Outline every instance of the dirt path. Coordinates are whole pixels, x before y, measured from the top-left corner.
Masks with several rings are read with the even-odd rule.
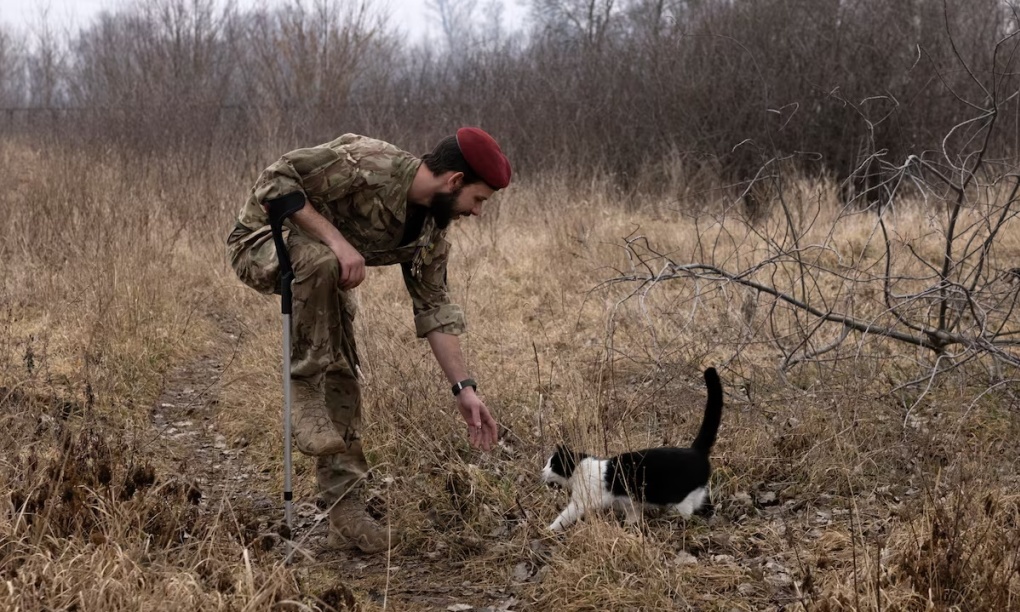
[[[158,435],[156,446],[161,458],[180,468],[180,476],[197,485],[203,493],[203,507],[215,507],[223,500],[234,500],[243,492],[247,498],[259,491],[269,491],[268,483],[270,476],[262,473],[247,461],[246,448],[231,448],[225,436],[217,430],[216,419],[225,369],[234,350],[238,326],[224,317],[206,314],[217,322],[220,333],[197,359],[173,371],[168,375],[163,392],[153,407],[149,418]],[[267,495],[263,495],[254,502],[270,508],[275,503]]]
[[[157,435],[152,450],[170,465],[181,466],[179,476],[196,485],[202,491],[201,510],[216,514],[227,504],[234,509],[242,507],[258,516],[262,525],[270,525],[283,519],[282,502],[269,493],[274,490],[273,475],[264,473],[249,460],[246,447],[232,447],[216,426],[220,392],[241,327],[234,320],[214,313],[207,313],[221,331],[197,359],[169,373],[163,393],[151,410],[151,424]],[[344,584],[376,604],[403,610],[511,610],[515,599],[503,588],[467,584],[456,579],[459,573],[456,564],[443,559],[434,560],[396,555],[387,560],[385,555],[361,555],[355,551],[337,551],[326,548],[327,525],[326,514],[308,500],[294,500],[294,535],[304,552],[293,566],[300,580],[316,584],[311,590],[322,593],[321,583]],[[335,606],[344,610],[342,594]],[[278,546],[281,557],[285,548]]]

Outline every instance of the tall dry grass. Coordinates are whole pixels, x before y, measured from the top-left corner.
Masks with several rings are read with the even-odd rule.
[[[0,147],[2,234],[0,326],[0,481],[5,492],[0,519],[0,601],[4,609],[263,609],[340,606],[347,586],[362,609],[437,609],[488,592],[518,600],[513,609],[633,609],[1004,610],[1018,605],[1016,387],[988,384],[976,367],[939,379],[915,407],[916,392],[887,393],[923,364],[924,356],[886,340],[861,337],[851,352],[779,374],[771,336],[784,330],[761,324],[770,304],[736,287],[665,283],[642,300],[626,299],[633,287],[599,285],[628,265],[622,239],[638,231],[682,261],[751,262],[762,248],[759,234],[715,201],[699,213],[677,200],[627,201],[596,178],[583,188],[550,177],[522,179],[478,220],[463,223],[453,231],[452,291],[469,316],[465,354],[489,406],[506,430],[499,448],[487,455],[469,449],[440,371],[415,334],[398,271],[373,268],[358,295],[357,333],[363,361],[372,503],[404,537],[385,574],[336,571],[327,561],[284,565],[249,499],[278,493],[281,479],[279,314],[276,301],[241,286],[225,263],[223,242],[253,177],[252,165],[227,162],[203,166],[184,159],[119,159],[7,140]],[[727,395],[711,488],[717,511],[711,519],[657,519],[631,530],[609,517],[591,517],[560,538],[543,532],[565,500],[536,482],[546,452],[563,440],[597,454],[693,439],[705,401],[699,373],[707,365],[720,367]],[[208,412],[229,446],[242,446],[254,470],[267,470],[277,490],[240,480],[234,495],[198,494],[187,475],[196,467],[159,451],[150,416],[174,369],[213,352],[227,364]],[[833,186],[800,181],[787,197],[819,219],[807,241],[828,237],[863,269],[881,254],[868,248],[869,214],[840,215]],[[933,237],[931,212],[906,201],[889,220],[899,234],[924,249]],[[300,501],[313,497],[312,462],[297,456],[295,492]],[[1016,259],[1020,246],[1014,231],[1004,237],[996,256]]]

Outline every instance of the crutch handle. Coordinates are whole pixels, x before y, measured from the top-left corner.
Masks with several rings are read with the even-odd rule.
[[[287,249],[282,234],[283,221],[305,206],[305,195],[300,192],[295,192],[266,202],[270,225],[280,265],[281,303],[281,310],[283,314],[291,314],[292,305],[291,284],[293,277],[293,270]]]

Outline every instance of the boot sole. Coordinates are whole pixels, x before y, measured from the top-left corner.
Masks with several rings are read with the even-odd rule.
[[[302,454],[310,456],[323,456],[346,453],[347,445],[341,439],[337,442],[326,446],[322,448],[316,448],[300,442],[296,442],[296,447]]]

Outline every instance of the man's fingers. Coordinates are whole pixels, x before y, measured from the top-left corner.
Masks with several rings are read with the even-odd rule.
[[[352,288],[356,287],[362,283],[365,277],[365,266],[360,264],[356,264],[349,267],[350,268],[347,281],[347,288]]]
[[[483,413],[484,423],[483,428],[484,426],[486,440],[493,444],[497,443],[498,439],[498,424],[487,408]]]
[[[344,289],[351,289],[358,286],[365,278],[366,272],[363,258],[348,259],[346,257],[342,259],[338,258],[338,262],[340,266],[340,270],[339,285]]]
[[[350,273],[350,266],[343,264],[345,263],[340,262],[340,274],[339,283],[342,288],[346,289],[348,288]]]
[[[498,425],[486,406],[482,403],[471,403],[470,408],[462,405],[461,409],[468,426],[470,444],[474,448],[480,448],[488,453],[498,441]]]

